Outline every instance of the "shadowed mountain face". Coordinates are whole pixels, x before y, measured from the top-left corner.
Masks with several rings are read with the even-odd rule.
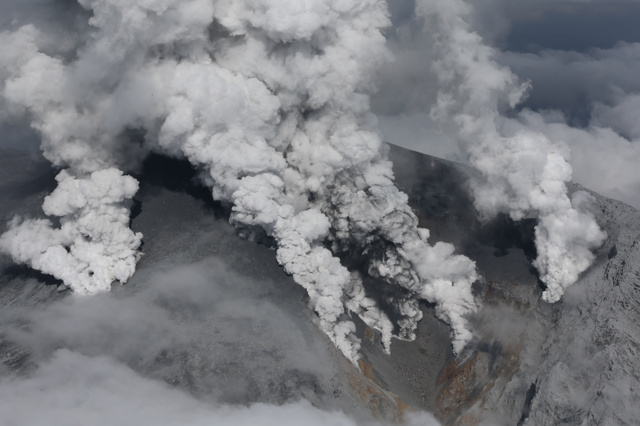
[[[184,163],[152,156],[139,177],[141,186],[132,209],[132,229],[145,235],[137,274],[124,286],[114,286],[111,293],[78,299],[53,279],[0,258],[0,359],[3,363],[0,396],[14,392],[39,402],[37,393],[24,393],[24,384],[33,379],[46,388],[67,392],[69,380],[88,380],[100,371],[118,368],[179,390],[206,404],[292,403],[304,399],[322,410],[341,410],[358,420],[400,421],[410,410],[429,410],[445,424],[480,424],[483,420],[499,424],[631,424],[637,418],[633,402],[637,400],[640,308],[637,303],[640,213],[621,203],[597,196],[593,211],[609,237],[595,263],[556,305],[541,302],[542,287],[530,263],[536,256],[533,240],[535,221],[514,222],[503,216],[481,223],[466,189],[467,170],[458,165],[397,148],[390,149],[398,186],[409,195],[411,206],[434,240],[448,241],[476,262],[482,278],[473,287],[482,307],[472,321],[476,339],[457,360],[451,352],[448,326],[435,318],[434,307],[422,304],[424,314],[414,342],[393,341],[390,356],[384,353],[378,333],[357,322],[363,344],[360,370],[351,365],[316,327],[304,290],[281,270],[267,240],[259,244],[239,238],[236,230],[227,223],[229,212],[195,182],[195,173]],[[0,157],[0,217],[5,221],[16,215],[39,216],[43,197],[55,187],[54,173],[46,163],[25,153],[4,151]],[[371,296],[383,297],[385,285],[371,278],[364,284]],[[65,366],[75,371],[65,383],[42,372],[64,371]],[[140,404],[154,404],[154,397],[140,396]],[[96,378],[100,390],[109,388]]]
[[[486,421],[498,424],[634,424],[639,416],[634,401],[638,400],[639,365],[638,356],[640,308],[637,303],[640,278],[638,269],[640,214],[630,206],[595,194],[596,200],[591,210],[608,235],[606,243],[598,250],[596,263],[567,291],[561,302],[551,305],[540,300],[543,287],[530,264],[536,256],[533,240],[535,221],[525,220],[517,223],[500,216],[486,223],[479,222],[465,190],[465,169],[460,166],[394,148],[392,156],[399,185],[409,196],[423,223],[437,238],[452,241],[476,262],[483,279],[476,286],[477,295],[483,304],[474,321],[478,340],[463,358],[451,361],[440,373],[436,385],[436,407],[430,407],[445,423],[476,424]]]

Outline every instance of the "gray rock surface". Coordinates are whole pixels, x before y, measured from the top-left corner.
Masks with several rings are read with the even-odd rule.
[[[305,399],[322,409],[340,409],[357,418],[371,418],[369,410],[350,384],[349,376],[360,372],[340,357],[325,336],[315,328],[306,305],[306,294],[277,264],[274,251],[264,246],[239,238],[227,221],[224,209],[212,202],[205,191],[190,182],[191,172],[178,163],[161,161],[150,168],[171,168],[168,180],[157,170],[150,170],[139,191],[132,221],[133,228],[144,233],[144,253],[135,276],[124,286],[114,284],[111,292],[93,297],[74,297],[56,280],[0,257],[0,360],[5,377],[22,377],[30,374],[62,348],[90,357],[106,356],[149,378],[163,381],[201,399],[217,403],[246,404],[261,402],[278,404]],[[21,152],[5,152],[0,158],[0,214],[5,221],[15,214],[39,216],[43,197],[51,191],[55,174],[45,162]]]
[[[640,212],[625,204],[596,194],[592,210],[598,222],[607,231],[608,239],[598,251],[596,261],[567,292],[560,303],[549,305],[540,299],[543,288],[530,264],[536,253],[532,242],[534,221],[526,220],[517,224],[503,217],[481,224],[474,216],[472,204],[464,190],[466,176],[470,174],[464,167],[396,149],[391,151],[399,184],[410,196],[410,201],[434,236],[453,242],[476,262],[483,279],[477,286],[477,293],[485,303],[475,319],[478,340],[465,358],[452,361],[456,368],[452,379],[446,369],[440,374],[436,407],[428,405],[445,423],[462,424],[549,425],[553,424],[596,425],[640,424],[640,379]],[[575,185],[572,190],[584,189]]]
[[[424,317],[415,342],[393,341],[391,356],[384,354],[377,335],[358,322],[364,357],[359,370],[346,361],[314,326],[304,291],[282,272],[268,246],[243,240],[227,222],[227,210],[211,201],[207,191],[190,182],[194,174],[183,164],[156,158],[147,165],[133,211],[132,228],[144,234],[143,256],[134,277],[124,286],[114,286],[112,293],[82,300],[72,297],[57,281],[0,257],[0,374],[4,377],[25,377],[62,347],[87,356],[107,356],[152,379],[160,380],[205,400],[238,404],[265,402],[278,404],[303,398],[324,409],[341,409],[362,420],[372,416],[397,422],[407,409],[426,409],[446,424],[602,424],[638,424],[640,319],[638,291],[640,287],[640,213],[629,206],[597,195],[593,210],[609,237],[597,254],[597,261],[565,295],[561,302],[550,306],[539,299],[543,290],[530,263],[536,254],[532,242],[534,220],[515,223],[503,216],[484,224],[478,220],[466,189],[467,170],[462,166],[392,147],[391,154],[399,186],[410,196],[410,203],[435,240],[448,240],[476,262],[483,279],[476,284],[475,292],[484,305],[473,321],[478,340],[458,359],[454,359],[448,339],[449,327],[434,317],[432,305],[423,304]],[[14,214],[39,216],[42,199],[53,189],[55,172],[38,156],[18,151],[4,151],[0,157],[0,219],[9,220]],[[373,289],[382,284],[372,281],[366,284]]]
[[[607,231],[609,238],[600,250],[596,264],[565,294],[552,330],[545,338],[535,382],[538,390],[531,404],[531,409],[525,424],[611,425],[640,423],[640,352],[640,213],[626,204],[598,196],[594,208],[598,221]]]

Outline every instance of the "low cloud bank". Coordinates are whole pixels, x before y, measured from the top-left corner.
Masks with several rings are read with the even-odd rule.
[[[20,374],[5,374],[0,380],[0,423],[4,425],[46,424],[51,425],[119,424],[128,425],[153,424],[163,425],[238,424],[280,425],[285,424],[344,425],[371,424],[353,416],[364,416],[347,396],[337,398],[332,391],[337,388],[333,353],[307,320],[309,314],[299,302],[300,293],[270,280],[268,274],[259,278],[241,275],[222,263],[222,259],[208,258],[193,264],[170,265],[171,259],[163,258],[164,266],[149,265],[136,277],[132,287],[84,298],[66,298],[34,307],[8,306],[0,313],[3,355],[8,348],[19,366]],[[417,414],[407,419],[407,424],[438,424],[429,414]],[[348,415],[340,412],[339,407],[352,408]]]

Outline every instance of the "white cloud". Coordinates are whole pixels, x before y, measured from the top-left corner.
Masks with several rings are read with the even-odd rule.
[[[53,354],[52,358],[37,369],[31,377],[18,379],[3,379],[0,383],[0,422],[7,426],[38,425],[64,426],[97,425],[114,425],[133,426],[149,424],[164,426],[186,425],[190,426],[219,425],[240,426],[244,425],[275,426],[298,425],[303,423],[310,426],[355,426],[361,423],[340,412],[324,411],[314,407],[306,401],[288,403],[280,406],[260,403],[244,406],[227,405],[201,401],[184,392],[171,388],[163,383],[143,377],[127,367],[105,357],[88,357],[62,349]],[[438,422],[430,414],[416,413],[408,416],[406,425],[438,426]],[[378,424],[370,422],[371,426]]]
[[[312,425],[357,425],[355,421],[341,412],[325,412],[313,407],[307,402],[290,403],[282,406],[255,404],[248,407],[213,404],[200,401],[163,383],[143,377],[129,368],[106,357],[88,357],[62,349],[53,354],[51,360],[40,366],[31,377],[20,379],[3,379],[0,383],[0,423],[9,426],[34,425],[70,426],[91,424],[96,425],[139,425],[143,424],[166,425],[276,425],[297,425],[301,423]]]
[[[171,264],[172,258],[162,257],[162,265],[149,265],[130,287],[88,298],[64,298],[39,307],[8,307],[0,313],[3,342],[27,356],[28,367],[18,375],[5,375],[0,380],[0,424],[7,425],[157,424],[162,425],[241,424],[277,425],[307,423],[325,425],[375,424],[346,397],[336,398],[330,390],[336,389],[335,352],[326,346],[326,339],[315,334],[307,314],[296,299],[300,296],[265,276],[253,277],[240,275],[214,257],[192,264]],[[407,424],[438,425],[431,415],[417,413],[407,419]],[[351,408],[349,415],[339,412],[338,407]],[[314,408],[305,396],[319,406]],[[228,254],[225,259],[241,255]]]

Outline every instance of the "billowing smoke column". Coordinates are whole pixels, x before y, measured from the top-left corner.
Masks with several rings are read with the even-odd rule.
[[[52,194],[45,198],[43,209],[46,215],[60,217],[60,228],[54,228],[50,220],[45,219],[21,221],[18,217],[11,222],[9,230],[0,239],[0,247],[12,255],[15,260],[56,277],[81,294],[91,294],[109,290],[114,279],[125,283],[134,272],[139,253],[135,250],[140,246],[142,235],[129,230],[129,210],[121,204],[133,196],[138,188],[138,181],[113,168],[93,172],[85,178],[76,179],[63,169],[57,176],[58,186]]]
[[[470,289],[476,275],[474,263],[444,243],[428,244],[429,231],[417,228],[417,219],[407,204],[407,197],[394,186],[392,171],[369,108],[372,74],[387,55],[381,29],[388,25],[386,6],[381,0],[224,0],[78,0],[91,15],[87,34],[80,34],[78,43],[58,52],[30,25],[0,36],[4,106],[17,112],[25,109],[42,135],[44,155],[63,170],[58,177],[59,187],[45,200],[44,213],[60,217],[60,228],[47,220],[15,219],[0,240],[0,249],[17,260],[60,278],[78,294],[106,290],[114,278],[124,283],[133,273],[141,236],[127,229],[127,204],[138,188],[134,179],[118,171],[134,172],[149,151],[188,159],[201,173],[216,199],[232,203],[231,222],[251,232],[259,229],[276,239],[279,264],[307,291],[319,326],[353,363],[357,360],[359,347],[348,311],[358,314],[366,324],[379,330],[388,351],[392,335],[411,339],[421,315],[417,300],[424,299],[436,304],[438,316],[451,325],[454,351],[459,352],[471,337],[465,316],[477,308]],[[398,288],[397,295],[387,301],[402,319],[395,325],[367,294],[358,271],[350,272],[336,256],[346,250],[368,251],[368,273]]]
[[[534,214],[540,219],[535,231],[535,240],[538,256],[534,264],[547,287],[542,298],[549,302],[558,302],[567,287],[576,281],[580,273],[589,267],[594,258],[591,250],[600,246],[606,237],[587,209],[590,197],[587,193],[579,191],[569,198],[566,183],[571,180],[572,169],[568,162],[566,149],[553,143],[543,134],[524,129],[511,132],[503,130],[507,121],[501,114],[501,110],[512,108],[522,99],[528,85],[519,84],[513,73],[494,62],[495,53],[469,26],[471,7],[462,0],[419,0],[416,10],[435,37],[436,59],[434,68],[439,80],[440,93],[432,114],[439,120],[453,120],[459,130],[459,136],[468,154],[471,164],[482,174],[482,181],[475,184],[476,207],[487,216],[507,211],[514,220],[520,220],[528,214]]]

